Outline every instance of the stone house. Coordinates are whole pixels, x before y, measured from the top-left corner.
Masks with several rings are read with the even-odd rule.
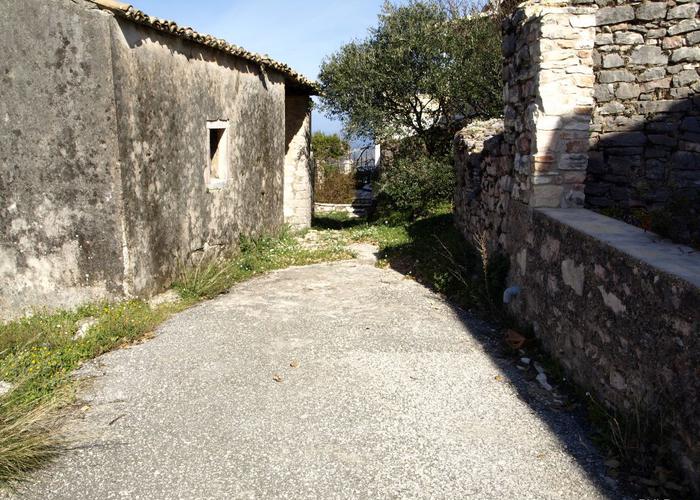
[[[0,35],[3,48],[0,69],[0,318],[14,317],[35,306],[66,307],[86,301],[148,295],[160,291],[174,279],[181,265],[208,250],[234,247],[240,236],[275,231],[285,223],[307,227],[311,221],[313,172],[310,157],[310,96],[315,93],[315,84],[283,64],[174,23],[151,17],[131,6],[111,0],[1,0]]]

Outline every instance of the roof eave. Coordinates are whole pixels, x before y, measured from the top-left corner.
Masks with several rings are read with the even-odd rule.
[[[116,0],[87,0],[102,9],[108,10],[132,22],[143,25],[162,32],[193,41],[193,42],[255,63],[266,69],[271,69],[283,75],[286,82],[296,89],[311,95],[318,95],[320,90],[317,83],[294,70],[286,64],[276,61],[267,56],[248,51],[243,48],[209,35],[199,33],[192,28],[178,26],[175,22],[157,18],[148,15],[129,4],[123,3]]]

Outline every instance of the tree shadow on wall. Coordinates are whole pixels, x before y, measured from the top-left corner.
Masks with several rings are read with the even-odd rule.
[[[682,100],[628,102],[623,106],[599,104],[589,122],[586,114],[557,117],[538,123],[537,143],[514,136],[518,154],[508,160],[506,172],[495,169],[487,158],[480,158],[468,166],[479,171],[465,172],[461,187],[466,195],[462,201],[474,217],[460,217],[468,223],[494,214],[488,210],[494,199],[510,198],[512,191],[493,189],[504,176],[513,176],[517,182],[527,178],[529,192],[519,192],[519,199],[535,201],[538,206],[581,206],[584,200],[581,194],[585,192],[585,206],[632,223],[648,231],[650,242],[668,236],[681,243],[697,243],[700,230],[700,97],[690,97]],[[631,427],[617,431],[627,433],[623,446],[631,450],[657,450],[633,465],[638,473],[653,475],[655,466],[667,467],[673,463],[672,441],[684,438],[675,431],[664,433],[652,425],[644,432],[635,431],[633,419],[639,415],[622,415],[598,405],[608,421],[624,428],[625,417],[629,418]],[[505,225],[512,257],[525,247],[528,217],[513,219],[526,229]],[[530,255],[539,251],[531,245],[522,266],[529,274],[542,270]],[[661,401],[675,401],[679,398],[660,390],[650,396]],[[565,443],[568,439],[553,422],[550,426]],[[521,386],[512,380],[528,403],[527,386]],[[583,321],[584,313],[569,316],[572,322]],[[481,234],[482,227],[470,227],[472,234]],[[683,405],[665,404],[674,412]],[[547,412],[538,412],[548,424]],[[685,253],[693,253],[692,249],[678,247]],[[660,349],[652,352],[664,360]],[[544,283],[558,272],[546,275]],[[679,376],[676,386],[684,387]],[[592,474],[599,484],[601,475]],[[660,439],[655,443],[651,432]],[[546,303],[547,308],[560,305]],[[658,330],[657,336],[667,334]],[[614,335],[614,330],[603,333]],[[500,235],[491,235],[494,241]]]
[[[588,161],[586,184],[586,207],[645,229],[678,243],[687,244],[700,249],[700,96],[694,96],[683,100],[643,101],[632,103],[638,114],[629,116],[629,105],[623,115],[619,107],[601,105],[593,118],[593,139]]]

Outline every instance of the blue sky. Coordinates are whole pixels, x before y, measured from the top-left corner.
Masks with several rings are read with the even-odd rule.
[[[319,66],[323,58],[351,40],[364,37],[369,27],[376,24],[383,0],[202,0],[130,0],[133,5],[151,15],[172,20],[183,26],[191,26],[198,31],[211,34],[255,52],[265,53],[311,78],[316,78]],[[325,118],[316,111],[313,118],[313,129],[328,132],[340,132],[341,125]]]

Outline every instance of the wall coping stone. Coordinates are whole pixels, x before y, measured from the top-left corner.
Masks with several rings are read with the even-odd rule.
[[[646,264],[686,281],[696,287],[700,287],[700,252],[690,247],[673,243],[667,240],[663,240],[656,234],[586,209],[539,208],[535,210],[555,220],[589,236],[601,241],[617,250],[630,256]]]

